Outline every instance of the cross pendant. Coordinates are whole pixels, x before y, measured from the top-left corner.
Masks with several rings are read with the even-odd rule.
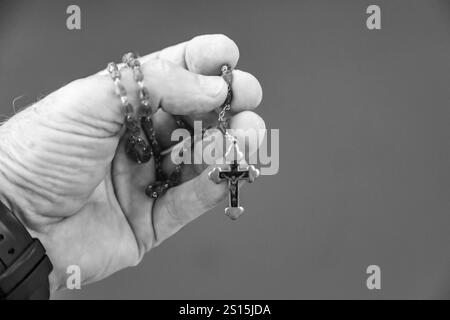
[[[224,181],[228,181],[229,195],[229,206],[225,210],[225,214],[233,220],[235,220],[244,213],[244,208],[240,206],[239,199],[239,182],[245,180],[251,183],[258,177],[260,173],[258,169],[251,165],[247,166],[243,169],[239,165],[237,160],[234,160],[229,166],[228,168],[224,169],[217,167],[210,172],[209,177],[212,181],[218,184]]]

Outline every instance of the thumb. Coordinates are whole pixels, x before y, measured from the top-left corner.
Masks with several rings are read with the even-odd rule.
[[[217,184],[209,179],[208,173],[215,167],[211,166],[205,170],[197,177],[169,190],[165,195],[156,201],[153,213],[153,223],[155,231],[155,247],[174,234],[186,225],[214,207],[226,197],[228,190],[226,183]]]

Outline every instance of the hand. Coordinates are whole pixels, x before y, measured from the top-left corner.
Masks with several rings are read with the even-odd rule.
[[[145,187],[155,179],[153,160],[144,165],[135,164],[125,155],[123,133],[124,116],[119,98],[115,94],[113,81],[104,71],[95,75],[75,81],[56,91],[13,117],[0,128],[0,200],[18,216],[33,236],[41,240],[54,266],[50,279],[52,291],[66,286],[66,270],[69,265],[77,265],[81,267],[83,284],[98,281],[121,269],[138,264],[145,253],[175,233],[184,226],[219,203],[227,193],[225,184],[215,184],[207,178],[208,170],[191,165],[184,166],[182,176],[184,182],[154,201],[144,194]],[[239,50],[233,41],[222,35],[205,35],[141,58],[146,86],[150,92],[152,105],[161,107],[154,120],[160,144],[165,148],[171,145],[170,134],[176,127],[172,114],[183,115],[186,122],[202,118],[205,126],[218,118],[215,109],[223,103],[227,94],[227,85],[220,76],[220,68],[224,63],[235,67],[239,57]],[[244,126],[248,128],[265,129],[264,121],[252,111],[261,102],[262,92],[258,81],[248,73],[235,69],[233,85],[234,96],[232,106],[235,114],[231,126]],[[138,92],[130,70],[125,68],[122,72],[122,81],[127,89],[130,100],[136,107]],[[164,159],[165,170],[171,171],[170,161]]]

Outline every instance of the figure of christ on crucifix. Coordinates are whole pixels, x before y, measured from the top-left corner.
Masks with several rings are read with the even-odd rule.
[[[239,199],[239,181],[245,181],[252,183],[259,175],[261,172],[252,165],[245,166],[245,168],[241,168],[241,167],[235,158],[232,163],[228,165],[228,168],[221,168],[217,167],[212,170],[209,174],[209,178],[217,184],[227,180],[229,191],[229,206],[225,210],[225,214],[233,220],[235,220],[244,213],[244,208],[240,206]],[[236,142],[234,142],[234,147],[237,148]]]

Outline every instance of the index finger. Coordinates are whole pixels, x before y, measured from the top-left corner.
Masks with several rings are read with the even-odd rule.
[[[228,64],[234,69],[238,63],[239,57],[239,50],[235,42],[225,35],[221,34],[199,35],[190,40],[164,49],[154,54],[149,55],[142,58],[143,63],[156,57],[164,60],[169,61],[194,73],[205,75],[219,75],[222,64]]]
[[[225,64],[229,65],[234,69],[238,63],[239,57],[239,50],[235,42],[228,37],[222,34],[211,34],[209,35],[203,35],[195,37],[191,40],[174,45],[153,53],[144,56],[140,58],[141,64],[157,59],[161,59],[170,62],[191,72],[203,75],[219,75],[221,66]],[[100,74],[106,74],[106,71],[101,71]]]

